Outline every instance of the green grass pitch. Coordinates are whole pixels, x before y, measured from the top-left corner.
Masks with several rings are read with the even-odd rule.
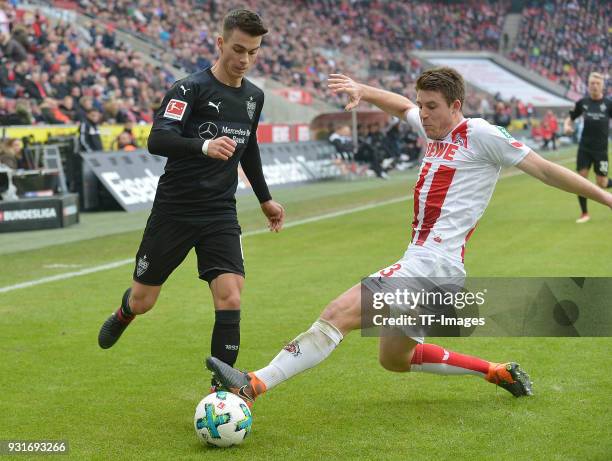
[[[196,404],[207,392],[209,377],[202,364],[209,352],[213,310],[207,285],[197,279],[193,252],[167,283],[154,310],[135,321],[115,347],[103,352],[97,345],[98,328],[118,302],[131,277],[132,265],[0,294],[0,439],[67,439],[71,453],[58,459],[92,460],[123,459],[185,460],[220,459],[407,459],[610,460],[612,441],[610,412],[612,379],[608,369],[612,342],[609,338],[508,338],[430,339],[446,347],[496,361],[517,360],[533,378],[535,397],[519,399],[475,377],[446,377],[424,374],[392,374],[377,365],[377,340],[352,333],[326,362],[275,389],[255,403],[253,433],[242,446],[220,451],[200,446],[194,434],[192,418]],[[264,366],[286,342],[310,326],[326,303],[368,274],[400,258],[410,235],[413,202],[406,200],[350,214],[291,227],[276,235],[266,233],[244,237],[247,279],[243,297],[242,343],[238,366],[248,369]],[[576,197],[547,187],[520,173],[501,179],[490,205],[467,248],[466,265],[469,276],[612,276],[612,217],[610,210],[591,202],[592,221],[582,226],[573,223],[579,212]],[[77,264],[87,267],[131,257],[137,248],[142,230],[1,256],[0,287],[68,271],[50,264]],[[289,221],[410,195],[416,172],[395,176],[390,181],[366,180],[327,183],[275,191],[275,197],[286,205]],[[246,232],[264,227],[255,199],[248,195],[239,199],[242,226]]]

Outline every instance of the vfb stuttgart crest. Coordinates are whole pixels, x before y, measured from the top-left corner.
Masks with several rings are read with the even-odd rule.
[[[144,255],[144,257],[139,258],[137,264],[137,268],[136,273],[137,271],[137,276],[140,277],[147,270],[149,266],[149,262],[146,255]]]
[[[246,102],[247,112],[250,120],[252,120],[256,109],[256,101],[254,101],[252,95],[247,102],[246,100]]]

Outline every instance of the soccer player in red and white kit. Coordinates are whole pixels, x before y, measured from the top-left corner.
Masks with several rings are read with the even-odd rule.
[[[465,277],[463,262],[465,247],[490,199],[502,167],[511,165],[551,186],[592,199],[612,208],[612,194],[606,192],[570,170],[544,159],[528,147],[512,138],[508,132],[479,118],[464,118],[462,112],[465,90],[463,78],[456,70],[444,67],[426,71],[418,78],[416,104],[400,95],[358,83],[341,74],[331,74],[328,85],[332,91],[349,95],[346,111],[356,107],[361,100],[374,104],[387,113],[407,121],[427,140],[427,147],[414,192],[414,217],[412,225],[412,239],[403,257],[395,264],[370,276],[401,283],[411,277],[461,279]],[[207,358],[207,366],[227,389],[251,401],[259,395],[297,374],[316,365],[329,356],[349,332],[361,327],[362,286],[357,284],[326,306],[317,322],[285,347],[265,368],[249,373],[243,373],[214,358]],[[423,343],[423,338],[384,335],[380,338],[379,361],[385,369],[397,372],[419,371],[445,375],[469,374],[479,376],[502,387],[518,397],[532,394],[530,378],[515,362],[497,363],[454,352],[437,345]],[[363,283],[369,291],[375,292],[367,283]]]

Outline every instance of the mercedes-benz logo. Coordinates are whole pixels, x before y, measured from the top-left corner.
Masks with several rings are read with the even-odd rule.
[[[198,134],[201,139],[208,140],[213,139],[217,136],[218,132],[218,127],[212,122],[205,122],[198,127]]]

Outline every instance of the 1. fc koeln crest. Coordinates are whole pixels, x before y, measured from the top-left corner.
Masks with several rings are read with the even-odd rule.
[[[246,102],[247,112],[250,120],[252,120],[256,109],[256,101],[254,101],[252,95],[247,102],[246,100]]]

